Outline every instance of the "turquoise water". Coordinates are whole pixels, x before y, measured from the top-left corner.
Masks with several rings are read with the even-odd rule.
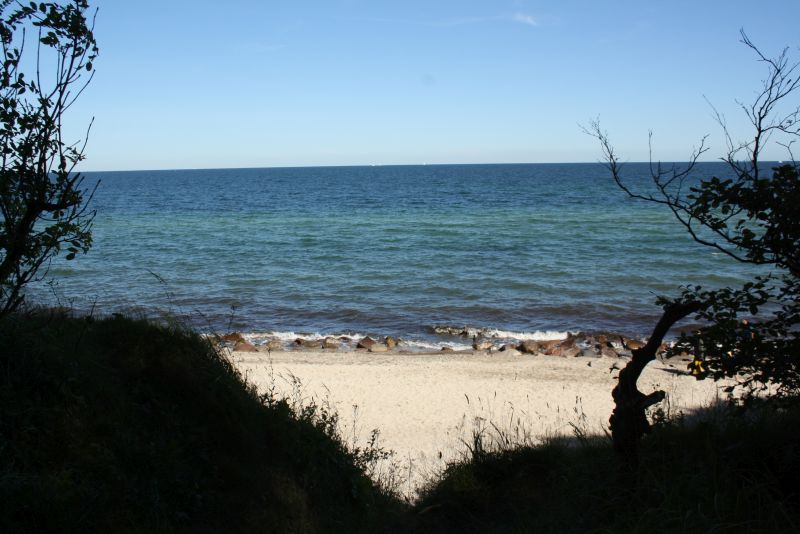
[[[75,261],[54,263],[50,272],[58,284],[53,288],[40,285],[32,290],[31,300],[51,304],[56,300],[84,311],[93,307],[101,313],[142,309],[146,312],[178,314],[195,327],[260,332],[368,333],[431,340],[433,325],[470,326],[519,333],[577,330],[609,330],[641,335],[649,331],[660,312],[653,302],[657,294],[677,294],[679,285],[688,283],[717,286],[739,283],[747,274],[746,268],[694,243],[664,209],[626,198],[600,164],[530,164],[247,169],[90,173],[86,181],[101,180],[93,205],[96,210],[93,250]],[[719,164],[703,164],[698,170],[705,176],[725,171]],[[631,177],[647,169],[642,164],[627,165]]]

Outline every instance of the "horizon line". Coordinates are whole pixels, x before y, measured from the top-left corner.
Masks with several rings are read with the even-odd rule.
[[[164,168],[122,169],[110,169],[78,171],[83,174],[90,173],[137,172],[163,172],[241,170],[274,169],[332,168],[367,167],[403,167],[444,166],[469,166],[534,165],[606,165],[604,161],[594,161],[512,162],[456,163],[399,163],[377,164],[339,164],[317,165],[288,165],[225,167],[186,167]],[[663,161],[659,162],[641,161],[626,161],[621,164],[681,164],[690,163],[687,161]],[[726,163],[721,159],[713,159],[711,160],[698,160],[697,163]],[[763,161],[763,163],[784,163],[783,159],[772,161]]]

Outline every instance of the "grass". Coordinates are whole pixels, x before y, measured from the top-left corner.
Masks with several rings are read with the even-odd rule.
[[[335,432],[335,415],[311,405],[298,413],[285,401],[261,394],[246,385],[234,367],[201,337],[176,327],[157,326],[147,321],[117,317],[103,320],[78,319],[54,313],[29,316],[13,316],[0,323],[0,459],[0,532],[338,532],[374,532],[403,507],[366,477],[364,468],[371,450],[350,452]]]
[[[742,414],[727,412],[704,419],[698,414],[664,420],[643,443],[638,467],[628,468],[615,456],[606,437],[587,436],[578,418],[575,438],[552,438],[539,445],[522,445],[512,437],[527,434],[486,425],[466,444],[463,460],[451,464],[421,492],[421,499],[411,507],[368,476],[384,452],[373,442],[357,448],[339,435],[337,415],[324,405],[298,403],[254,390],[206,340],[179,327],[120,317],[104,319],[76,318],[54,312],[11,316],[0,322],[0,532],[654,532],[791,532],[800,530],[800,409],[763,409]]]
[[[488,452],[480,446],[470,446],[471,456],[448,467],[443,475],[423,491],[411,529],[418,532],[800,532],[800,409],[777,411],[767,407],[747,417],[735,411],[717,412],[713,420],[697,423],[681,417],[662,423],[643,441],[639,465],[630,468],[619,460],[606,437],[552,438],[542,445],[505,448]]]

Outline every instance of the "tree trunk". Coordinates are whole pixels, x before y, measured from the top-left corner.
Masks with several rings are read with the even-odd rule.
[[[632,359],[620,372],[617,386],[612,391],[615,407],[609,420],[614,448],[628,462],[636,463],[638,459],[638,445],[641,438],[651,430],[644,410],[665,398],[665,391],[655,391],[647,395],[638,390],[637,381],[647,364],[655,359],[656,353],[666,334],[674,323],[699,309],[700,303],[675,303],[665,307],[664,312],[654,329],[653,333],[644,347],[632,351]]]

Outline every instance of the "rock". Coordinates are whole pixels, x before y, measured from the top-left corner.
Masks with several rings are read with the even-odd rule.
[[[343,342],[348,342],[352,341],[352,338],[348,336],[340,336],[338,339]]]
[[[322,348],[322,342],[319,340],[312,340],[300,338],[297,338],[294,343],[302,348],[309,349],[318,349]]]
[[[591,348],[587,348],[580,350],[580,352],[576,355],[577,357],[594,358],[599,358],[601,355],[601,353]]]
[[[614,362],[613,363],[609,369],[609,372],[613,372],[615,370],[621,370],[625,367],[626,363],[622,361],[618,360]]]
[[[245,341],[240,341],[242,342],[237,342],[234,346],[232,350],[238,352],[258,352],[258,350],[255,346],[250,343]]]
[[[523,353],[530,354],[535,354],[539,352],[541,348],[542,343],[532,340],[525,340],[519,345],[518,350]]]
[[[560,346],[562,340],[550,340],[544,341],[539,343],[539,351],[543,352],[546,354],[550,354]]]
[[[363,338],[357,343],[357,348],[366,349],[368,350],[377,342],[368,336]]]
[[[627,341],[626,339],[625,347],[629,350],[637,350],[643,348],[645,345],[645,343],[641,341],[633,339],[628,339]]]
[[[568,333],[567,338],[560,342],[559,345],[564,349],[571,348],[575,346],[577,341],[581,339],[580,337],[574,336],[570,333]]]
[[[510,344],[505,344],[500,347],[499,351],[504,352],[505,352],[513,350],[517,350],[519,353],[519,350],[516,345]]]
[[[441,347],[441,352],[454,352],[453,348],[448,346],[445,346]]]
[[[607,346],[602,346],[600,352],[601,355],[605,357],[613,358],[617,358],[618,356],[617,352],[614,349]]]
[[[322,347],[325,349],[337,349],[340,345],[340,341],[332,337],[326,337],[322,342]]]
[[[472,346],[474,350],[483,351],[490,351],[493,347],[493,343],[489,340],[484,339],[486,338],[478,337],[476,336],[473,340]]]
[[[395,338],[391,336],[386,336],[384,340],[384,344],[388,347],[389,350],[394,349],[398,344],[398,340]]]
[[[284,347],[282,342],[278,339],[271,339],[263,346],[269,351],[274,351],[283,350]]]
[[[512,347],[507,349],[503,351],[503,354],[509,356],[521,356],[523,352],[521,352],[515,348]]]
[[[581,351],[582,350],[577,347],[571,346],[572,347],[567,347],[562,349],[562,351],[561,356],[565,357],[570,358],[578,356],[581,352]]]
[[[220,337],[221,341],[235,344],[240,343],[246,342],[245,338],[240,333],[236,332],[225,334]]]
[[[389,351],[389,347],[385,344],[383,343],[379,343],[375,342],[370,346],[369,351],[374,353],[379,352],[387,352]]]

